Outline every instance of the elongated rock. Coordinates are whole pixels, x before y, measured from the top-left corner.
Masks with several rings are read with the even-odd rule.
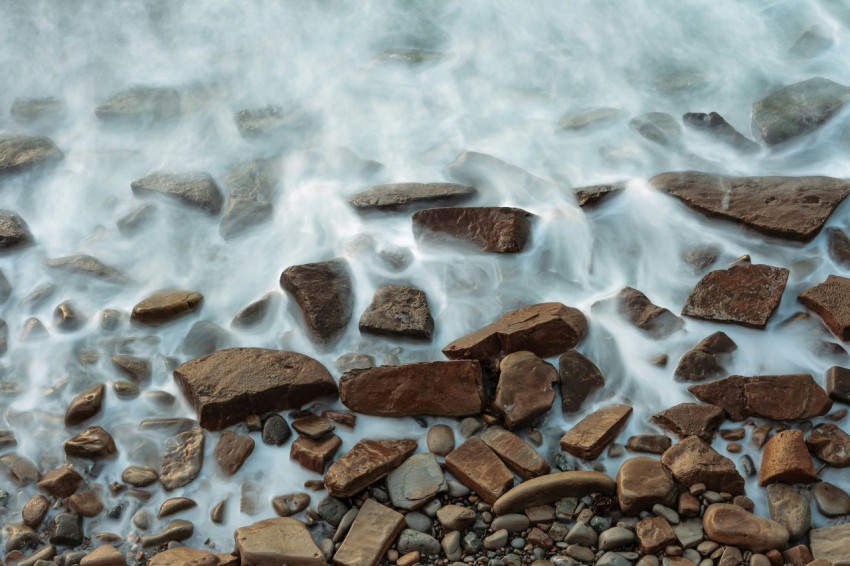
[[[186,485],[195,479],[200,472],[203,463],[204,453],[204,434],[202,429],[196,427],[191,430],[179,433],[166,441],[163,453],[159,478],[165,490],[169,491]]]
[[[604,386],[605,382],[603,375],[595,364],[577,351],[573,350],[562,354],[559,359],[560,390],[562,401],[562,413],[567,414],[578,412],[586,399],[595,391]]]
[[[559,354],[571,349],[582,340],[587,330],[587,321],[584,315],[577,309],[553,302],[527,306],[505,313],[494,322],[443,347],[443,352],[449,359],[470,359],[487,360],[518,351],[529,351],[542,358]]]
[[[823,321],[830,331],[842,340],[846,341],[850,340],[850,306],[847,301],[847,297],[850,292],[850,279],[830,274],[825,281],[802,292],[798,298],[801,303],[816,313]]]
[[[220,213],[224,199],[221,190],[209,173],[201,172],[174,173],[166,172],[157,172],[132,182],[131,187],[135,194],[160,194],[210,215],[215,216]]]
[[[459,360],[444,362],[427,362],[377,367],[346,372],[340,379],[339,386],[340,400],[351,410],[362,414],[391,417],[426,415],[439,416],[467,416],[479,414],[483,409],[486,398],[483,386],[481,367],[477,361]]]
[[[591,208],[596,206],[613,195],[621,193],[626,187],[626,181],[581,187],[574,190],[579,206],[583,208]]]
[[[809,241],[817,235],[831,214],[850,192],[850,182],[840,179],[819,176],[807,177],[729,177],[693,171],[663,173],[650,179],[649,184],[681,200],[688,206],[711,217],[717,217],[739,223],[765,234],[795,241]]]
[[[662,463],[672,474],[677,481],[687,487],[700,483],[705,484],[708,489],[719,492],[725,492],[735,495],[744,493],[744,480],[736,468],[734,462],[718,453],[708,444],[696,436],[691,436],[674,445],[663,454],[661,459]]]
[[[65,271],[71,273],[89,276],[114,283],[122,283],[128,281],[127,276],[119,270],[110,266],[105,264],[96,258],[86,255],[74,255],[72,256],[61,257],[46,260],[45,265],[50,268]]]
[[[643,292],[630,287],[625,287],[620,292],[617,297],[619,311],[628,321],[654,338],[658,339],[666,337],[682,327],[683,321],[667,309],[653,304]]]
[[[208,430],[220,430],[230,425],[243,420],[249,415],[298,408],[320,397],[336,395],[336,386],[330,374],[322,364],[307,356],[293,352],[256,348],[233,348],[218,351],[182,364],[174,370],[174,378],[190,403],[197,412],[201,426]]]
[[[740,133],[732,126],[719,114],[715,112],[709,113],[685,113],[682,118],[685,125],[703,133],[728,146],[742,153],[753,153],[759,150],[760,146]]]
[[[0,138],[0,175],[22,172],[43,165],[58,161],[63,158],[63,153],[50,138],[42,136],[35,136],[15,134],[2,134]]]
[[[165,88],[140,86],[121,91],[115,94],[95,109],[96,117],[104,122],[124,124],[145,125],[178,117],[181,113],[180,104],[180,96],[176,90]]]
[[[471,437],[445,457],[446,467],[459,481],[472,490],[488,503],[492,504],[513,486],[513,475],[495,453],[480,439],[476,437]]]
[[[241,559],[241,566],[278,566],[285,564],[296,566],[326,566],[327,563],[322,552],[313,541],[310,533],[302,522],[291,518],[279,517],[260,521],[248,526],[237,528],[235,532],[235,548]]]
[[[479,437],[516,473],[526,480],[548,473],[551,468],[544,458],[534,448],[515,434],[506,430],[495,427],[489,427]]]
[[[134,306],[131,316],[131,320],[144,324],[155,325],[165,323],[187,315],[200,309],[203,303],[203,295],[195,291],[187,290],[165,290],[156,292]]]
[[[504,417],[506,427],[510,429],[522,428],[531,424],[538,417],[549,412],[556,393],[553,386],[559,379],[558,372],[549,364],[532,353],[522,351],[509,354],[500,361],[500,373],[493,404],[495,411]]]
[[[322,262],[292,266],[284,270],[280,278],[280,286],[294,297],[301,311],[308,329],[315,338],[322,342],[327,342],[333,339],[346,327],[352,316],[353,303],[352,284],[347,262],[343,259],[339,258]]]
[[[789,539],[789,532],[777,522],[754,515],[736,505],[717,503],[708,506],[703,517],[703,528],[708,539],[719,543],[733,546],[755,552],[763,552],[775,549],[784,549]]]
[[[454,183],[412,183],[396,183],[373,186],[367,190],[352,197],[349,201],[355,208],[361,211],[377,210],[382,211],[394,211],[405,210],[418,205],[432,205],[437,202],[448,203],[456,203],[470,198],[476,194],[476,188]]]
[[[593,471],[566,471],[552,474],[548,474],[522,482],[503,495],[493,504],[492,511],[497,515],[503,515],[512,513],[521,512],[528,507],[553,503],[565,497],[575,497],[580,498],[591,493],[599,493],[610,496],[616,493],[616,482],[605,473]]]
[[[352,497],[372,484],[378,481],[411,456],[416,449],[417,444],[416,440],[361,440],[329,467],[324,479],[324,485],[330,495],[339,498],[345,498]]]
[[[435,234],[439,233],[470,242],[484,252],[507,253],[522,252],[530,238],[531,226],[529,219],[530,213],[522,209],[503,207],[481,207],[479,208],[435,208],[417,211],[413,215],[414,233],[418,241],[433,239]]]
[[[361,566],[377,564],[387,551],[398,535],[406,525],[405,519],[403,515],[371,499],[367,499],[361,507],[354,520],[346,537],[334,556],[334,566]]]
[[[616,437],[622,429],[633,409],[626,405],[613,405],[608,407],[598,410],[584,418],[562,437],[560,441],[561,450],[578,457],[591,460],[597,458],[602,452]]]

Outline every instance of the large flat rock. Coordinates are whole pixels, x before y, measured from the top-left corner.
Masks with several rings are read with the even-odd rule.
[[[763,552],[784,549],[789,539],[789,532],[777,522],[754,515],[736,505],[716,503],[708,506],[703,517],[703,526],[707,538],[712,541],[736,547],[754,552]]]
[[[718,453],[708,444],[696,436],[691,436],[674,445],[663,454],[661,459],[662,463],[672,474],[677,481],[687,487],[700,483],[705,484],[708,489],[719,492],[725,492],[735,495],[744,493],[744,480],[736,468],[734,462]]]
[[[531,232],[530,213],[522,209],[503,207],[480,207],[476,208],[434,208],[417,211],[413,216],[414,233],[418,241],[432,240],[437,234],[468,242],[485,252],[506,253],[517,253],[523,251],[530,238]]]
[[[434,322],[429,307],[425,292],[411,286],[395,285],[387,285],[377,289],[370,304],[360,317],[359,328],[362,333],[366,333],[392,337],[423,340],[430,340],[434,331]]]
[[[476,437],[471,437],[460,446],[446,456],[445,461],[447,469],[462,483],[473,491],[489,504],[494,504],[497,499],[510,490],[513,485],[514,479],[513,475],[495,453],[480,439]]]
[[[327,369],[319,362],[305,355],[293,352],[255,348],[232,348],[218,351],[182,364],[174,370],[174,378],[190,403],[197,411],[201,426],[209,430],[219,430],[243,420],[249,415],[260,415],[268,412],[298,408],[317,398],[336,395],[336,384]]]
[[[326,566],[327,563],[322,552],[314,542],[303,522],[289,518],[279,517],[260,521],[248,526],[237,528],[235,532],[235,548],[241,559],[241,566],[279,566],[283,564],[290,566]]]
[[[850,182],[840,179],[820,176],[802,177],[730,177],[695,171],[661,173],[649,180],[650,185],[679,199],[688,206],[711,217],[717,217],[739,223],[767,235],[798,241],[809,241],[816,236],[832,213],[850,192]]]
[[[355,495],[372,484],[380,480],[410,457],[416,449],[417,444],[415,440],[401,439],[403,440],[361,440],[329,467],[324,478],[324,485],[330,495],[339,498],[347,498]]]
[[[831,526],[810,530],[810,544],[813,557],[818,560],[825,560],[830,562],[835,566],[850,566],[850,523],[846,524]]]
[[[314,337],[323,343],[333,339],[346,327],[352,316],[353,303],[352,282],[347,262],[343,259],[337,258],[327,261],[291,266],[283,271],[280,278],[280,286],[293,296],[302,312],[307,328]]]
[[[432,205],[436,203],[456,203],[470,198],[477,193],[474,187],[453,183],[426,183],[410,182],[408,183],[396,183],[373,186],[363,192],[353,196],[349,202],[357,209],[363,211],[377,210],[384,211],[395,211],[404,210],[421,205]]]

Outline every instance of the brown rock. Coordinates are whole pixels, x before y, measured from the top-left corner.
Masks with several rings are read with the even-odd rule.
[[[440,456],[445,456],[455,448],[454,430],[447,425],[437,424],[431,427],[428,432],[426,438],[426,442],[428,450],[433,453]]]
[[[506,430],[494,427],[489,427],[480,436],[481,440],[497,454],[505,463],[511,469],[525,480],[549,473],[550,467],[544,458],[530,445],[524,441],[518,436]]]
[[[431,340],[434,329],[434,322],[429,309],[426,294],[422,291],[413,287],[397,285],[388,285],[377,289],[370,304],[361,316],[359,323],[359,328],[362,333],[368,333],[393,337],[426,340]]]
[[[239,435],[231,431],[222,432],[214,451],[215,458],[222,470],[228,475],[234,475],[241,467],[245,461],[252,453],[255,445],[254,441],[250,436],[244,435]]]
[[[795,540],[804,536],[811,529],[811,503],[809,499],[797,492],[794,488],[783,483],[771,483],[766,490],[768,507],[770,518],[778,523],[788,530],[791,540]]]
[[[737,348],[736,344],[723,332],[717,332],[705,338],[682,356],[674,372],[676,378],[686,381],[699,381],[716,378],[726,373],[722,363],[725,354],[729,354]]]
[[[483,386],[481,367],[477,361],[461,360],[442,362],[427,362],[377,367],[346,372],[341,378],[339,384],[340,400],[351,410],[362,414],[391,417],[426,415],[437,416],[467,416],[480,414],[486,399]]]
[[[66,465],[55,469],[47,473],[36,485],[52,496],[63,499],[68,497],[76,491],[84,481],[83,477],[71,467]]]
[[[826,371],[826,391],[828,396],[834,401],[847,404],[850,404],[850,369],[835,366]]]
[[[807,448],[818,458],[833,467],[839,468],[850,467],[850,435],[834,424],[830,423],[821,423],[814,427],[806,441]]]
[[[764,329],[770,317],[778,305],[785,288],[789,273],[787,269],[758,264],[739,264],[726,269],[709,272],[692,290],[683,309],[682,314],[696,318],[712,321],[734,323],[753,328]]]
[[[828,252],[831,259],[843,267],[850,267],[850,238],[842,231],[836,228],[829,228],[826,230],[828,238]]]
[[[117,449],[113,439],[107,431],[99,426],[91,426],[72,438],[65,442],[64,447],[66,455],[87,458],[102,458],[111,456],[116,453]]]
[[[104,507],[96,492],[90,490],[75,493],[69,497],[67,502],[70,509],[83,517],[95,517],[102,513]]]
[[[446,467],[457,479],[491,505],[513,486],[513,475],[505,466],[496,454],[480,439],[476,437],[471,437],[445,457]]]
[[[80,566],[126,566],[126,561],[124,555],[109,544],[102,544],[85,556],[80,561]]]
[[[605,382],[602,374],[596,365],[577,351],[573,350],[560,355],[559,362],[560,388],[562,401],[562,413],[567,414],[578,412],[586,399],[596,390],[604,386]]]
[[[23,523],[34,529],[41,525],[48,512],[50,507],[50,503],[47,498],[41,495],[37,495],[30,498],[23,507],[21,512]]]
[[[224,566],[222,557],[209,551],[182,546],[177,546],[155,554],[148,560],[148,566]]]
[[[418,242],[435,239],[435,234],[445,234],[454,238],[470,242],[485,252],[508,253],[522,252],[530,238],[531,227],[529,219],[530,213],[521,209],[504,207],[479,207],[477,208],[434,208],[417,211],[412,216],[415,237]]]
[[[111,361],[113,365],[129,377],[135,381],[140,381],[151,377],[151,366],[149,361],[129,355],[116,355],[111,357]]]
[[[816,313],[833,334],[845,341],[850,340],[850,307],[845,299],[850,291],[850,279],[830,274],[824,282],[803,291],[798,298],[801,303]]]
[[[310,495],[306,493],[294,493],[274,497],[272,500],[272,505],[277,514],[284,517],[288,517],[299,513],[308,507],[310,502]]]
[[[157,518],[161,518],[169,516],[188,509],[196,507],[197,503],[193,499],[185,497],[173,497],[164,501],[160,507],[157,514]]]
[[[635,531],[641,551],[645,554],[655,554],[669,545],[675,544],[677,540],[675,533],[667,521],[661,517],[648,517],[638,522],[635,527]]]
[[[449,359],[467,359],[490,360],[516,351],[529,351],[542,358],[553,356],[571,349],[584,337],[587,329],[587,320],[579,310],[557,303],[542,303],[507,312],[494,322],[449,344],[442,351]]]
[[[0,468],[12,483],[19,487],[23,487],[29,485],[38,481],[39,475],[38,467],[30,460],[24,456],[14,453],[8,453],[0,456]]]
[[[186,485],[195,479],[200,472],[203,463],[204,451],[204,434],[202,429],[196,427],[190,430],[179,433],[166,441],[163,453],[159,478],[165,490],[169,491]]]
[[[335,429],[335,425],[327,419],[316,415],[311,414],[295,419],[292,423],[292,427],[300,434],[314,440],[318,440],[332,433]]]
[[[157,292],[149,296],[133,307],[131,319],[139,323],[154,325],[169,322],[192,313],[200,309],[203,303],[203,294],[194,291],[184,290],[167,290]]]
[[[756,552],[762,552],[773,549],[784,549],[789,539],[789,532],[781,525],[773,521],[759,517],[748,512],[736,505],[718,503],[709,505],[703,517],[703,527],[707,539],[720,543]]]
[[[740,223],[764,234],[797,241],[809,241],[815,237],[831,214],[850,192],[850,186],[846,181],[825,177],[728,177],[693,171],[664,173],[651,178],[649,184],[681,200],[688,206],[709,216],[718,217]]]
[[[412,207],[425,204],[432,205],[439,202],[447,204],[469,199],[477,193],[474,187],[451,183],[412,183],[396,183],[373,186],[367,190],[352,197],[349,201],[355,208],[361,211],[379,210],[384,211],[395,211],[406,210]]]
[[[298,353],[258,348],[232,348],[218,351],[182,364],[174,370],[174,378],[198,414],[201,426],[209,430],[219,430],[243,420],[249,415],[289,409],[297,409],[319,397],[336,395],[336,386],[332,377],[322,364],[312,358]]]
[[[319,474],[323,473],[326,465],[333,457],[341,446],[342,442],[340,438],[334,434],[321,440],[315,441],[300,435],[291,445],[290,452],[290,458],[296,461],[305,468]]]
[[[509,354],[500,361],[500,374],[493,403],[493,409],[504,417],[505,425],[510,429],[523,428],[529,425],[538,417],[547,413],[551,407],[555,396],[553,385],[559,381],[558,373],[554,367],[530,352],[522,351]]]
[[[676,485],[669,471],[657,460],[645,457],[635,457],[627,460],[621,465],[616,478],[617,486],[617,494],[620,506],[623,512],[628,515],[636,515],[643,511],[650,511],[654,505],[659,504],[671,508],[675,506],[677,492]]]
[[[105,384],[98,384],[74,397],[67,408],[65,416],[65,426],[74,426],[83,422],[96,415],[100,410],[102,404],[105,388]]]
[[[672,441],[667,435],[637,435],[629,438],[626,444],[627,449],[634,452],[643,452],[657,454],[661,454],[672,446]]]
[[[817,480],[816,472],[810,455],[806,446],[803,433],[798,430],[786,430],[776,434],[765,445],[761,461],[759,476],[759,482],[762,486],[772,483],[780,482],[788,484],[811,483]]]
[[[817,560],[825,560],[830,562],[835,566],[850,566],[850,523],[845,524],[825,527],[811,530],[810,535],[810,544],[813,557]]]
[[[583,208],[589,208],[594,207],[610,196],[622,192],[626,187],[626,181],[613,183],[596,185],[581,187],[575,190],[575,194],[578,201],[578,205]]]
[[[700,483],[704,484],[710,490],[729,493],[735,495],[744,493],[744,479],[736,469],[734,462],[715,451],[705,442],[696,436],[690,436],[673,446],[663,454],[661,460],[665,467],[669,469],[676,480],[687,487]]]
[[[831,483],[827,482],[819,482],[813,486],[811,492],[814,497],[817,506],[821,513],[828,517],[835,517],[850,514],[850,496],[846,491]]]
[[[248,526],[237,528],[235,532],[235,548],[241,559],[241,566],[278,566],[285,564],[292,566],[326,566],[327,563],[322,552],[313,541],[304,523],[290,518],[279,517],[260,521]]]
[[[325,486],[331,496],[339,498],[347,498],[355,495],[381,479],[412,455],[417,446],[416,440],[361,440],[329,467],[324,479]]]
[[[668,336],[683,326],[683,321],[667,309],[655,305],[639,290],[629,287],[624,287],[617,296],[619,313],[635,326],[646,332],[655,339],[660,339]]]
[[[292,266],[284,270],[280,278],[280,284],[296,301],[301,311],[308,329],[313,336],[321,342],[328,342],[344,330],[352,316],[353,298],[351,278],[347,262],[343,259],[338,258],[322,262]]]
[[[598,410],[581,420],[560,439],[561,450],[569,453],[577,457],[591,460],[597,458],[607,446],[616,438],[632,411],[631,407],[624,405],[614,405]]]
[[[17,213],[7,210],[0,210],[0,251],[4,251],[13,249],[31,244],[34,240],[27,224]]]
[[[682,403],[652,416],[654,422],[678,435],[680,439],[695,435],[710,443],[717,430],[725,419],[725,412],[723,408],[710,404]]]
[[[154,469],[142,466],[128,466],[122,473],[121,480],[135,487],[145,487],[152,484],[158,480],[158,474]]]
[[[786,563],[792,566],[806,566],[812,562],[813,558],[810,551],[806,545],[798,545],[782,552],[782,556]]]
[[[603,472],[589,471],[568,471],[548,474],[520,483],[502,496],[493,504],[492,511],[497,515],[502,515],[519,512],[529,507],[554,503],[565,497],[582,497],[590,493],[601,493],[608,496],[614,495],[616,491],[616,482]]]
[[[368,498],[358,512],[345,539],[335,554],[333,562],[335,566],[357,566],[378,564],[398,535],[406,524],[403,515]]]
[[[172,173],[159,171],[136,180],[131,183],[131,187],[134,193],[140,195],[159,194],[214,216],[219,214],[224,200],[222,192],[214,180],[208,173],[202,172]]]

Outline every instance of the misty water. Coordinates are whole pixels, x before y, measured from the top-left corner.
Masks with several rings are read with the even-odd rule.
[[[663,433],[648,420],[651,414],[692,398],[672,374],[677,359],[703,337],[722,329],[739,345],[726,370],[739,375],[810,373],[822,384],[825,369],[848,360],[817,316],[782,327],[779,323],[803,308],[795,300],[801,290],[847,270],[829,259],[824,232],[807,245],[775,240],[730,223],[707,219],[645,184],[657,172],[692,169],[736,175],[850,175],[850,141],[842,115],[798,142],[745,155],[685,128],[677,148],[653,144],[628,125],[631,118],[649,112],[718,112],[749,138],[752,104],[776,88],[816,76],[850,83],[850,7],[840,0],[585,1],[515,2],[51,2],[2,0],[0,6],[1,131],[47,134],[65,154],[50,171],[0,178],[0,206],[24,217],[37,244],[0,257],[13,292],[0,311],[9,328],[8,351],[2,358],[1,428],[16,431],[17,451],[48,471],[65,461],[62,443],[74,433],[61,420],[70,399],[93,383],[124,380],[108,359],[117,352],[151,359],[153,374],[136,398],[120,398],[109,385],[102,414],[92,420],[114,435],[119,455],[97,463],[75,460],[108,509],[126,501],[121,517],[86,519],[87,532],[139,533],[129,520],[143,504],[154,512],[165,498],[183,494],[200,505],[180,515],[197,525],[189,545],[232,549],[233,528],[275,515],[268,501],[275,495],[303,490],[304,480],[321,478],[289,461],[289,448],[257,443],[254,453],[234,477],[225,477],[211,456],[219,433],[207,433],[205,465],[199,479],[169,494],[156,485],[147,504],[108,490],[130,463],[157,467],[166,432],[138,430],[143,418],[196,416],[174,384],[171,369],[189,358],[183,340],[197,321],[209,321],[228,331],[227,345],[290,349],[318,359],[338,378],[335,359],[350,351],[402,362],[444,359],[440,348],[518,306],[553,300],[581,309],[589,319],[589,334],[577,348],[601,368],[607,383],[576,416],[565,420],[556,405],[540,428],[546,442],[540,449],[553,464],[562,432],[595,407],[622,401],[635,407],[620,443],[632,434]],[[779,308],[764,331],[684,319],[684,329],[658,342],[596,304],[630,285],[677,314],[700,277],[683,258],[688,250],[708,243],[720,249],[719,268],[747,253],[754,262],[789,268],[791,277]],[[346,200],[376,183],[450,181],[475,185],[479,194],[466,205],[520,207],[534,214],[531,244],[520,254],[486,254],[464,245],[416,244],[409,213],[358,214]],[[163,198],[135,196],[129,183],[155,171],[206,171],[220,183],[226,170],[253,158],[269,158],[281,171],[271,219],[231,239],[221,237],[220,219]],[[339,339],[325,346],[310,340],[298,309],[277,283],[284,267],[346,257],[355,283],[354,317]],[[431,343],[415,344],[361,335],[356,322],[378,286],[407,283],[425,290],[437,326]],[[93,111],[114,93],[135,86],[168,87],[180,92],[180,117],[148,128],[108,127]],[[206,298],[200,313],[154,329],[130,324],[128,315],[134,304],[163,287],[198,290]],[[361,438],[417,438],[423,451],[425,430],[414,420],[359,416],[355,429],[337,428],[345,451]],[[243,138],[233,118],[238,111],[272,104],[291,116],[290,124],[271,138]],[[46,259],[88,254],[128,275],[129,283],[113,284],[44,267]],[[64,111],[36,123],[20,123],[8,112],[15,99],[45,97],[63,100]],[[592,210],[579,209],[572,188],[628,179],[628,189]],[[236,312],[268,293],[275,297],[266,325],[251,331],[230,328]],[[4,482],[3,522],[17,521],[20,507],[37,489]],[[63,333],[52,324],[54,308],[67,299],[86,321],[78,330]],[[561,118],[597,108],[617,109],[586,128],[564,129]],[[812,54],[792,50],[799,37],[814,26],[828,41]],[[240,485],[248,481],[259,489],[257,514],[240,512]],[[147,203],[150,213],[135,231],[121,231],[118,221]],[[20,335],[31,316],[44,323],[50,336],[25,342]],[[99,322],[104,308],[125,313],[117,329],[105,331]],[[222,498],[229,498],[224,524],[212,524],[208,511]],[[745,442],[742,454],[730,454],[719,437],[713,446],[737,462],[748,452],[758,464],[758,451]],[[846,204],[830,217],[827,227],[849,228]],[[747,491],[766,515],[762,491],[751,479]],[[602,457],[598,463],[613,475],[623,458]],[[847,486],[839,470],[827,469],[821,477]],[[159,404],[153,390],[175,395],[175,405]],[[652,363],[660,353],[671,358],[666,368]]]

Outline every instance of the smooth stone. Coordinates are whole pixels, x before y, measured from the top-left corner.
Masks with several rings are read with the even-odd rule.
[[[310,502],[310,495],[302,492],[277,496],[272,499],[272,505],[275,511],[279,516],[288,517],[299,513],[307,508]]]
[[[28,499],[21,511],[22,520],[24,524],[32,528],[36,528],[42,523],[48,512],[50,504],[47,498],[41,495],[36,495]]]
[[[663,339],[679,329],[684,325],[682,320],[667,309],[653,304],[645,294],[638,290],[630,287],[625,287],[618,294],[616,298],[618,310],[623,317],[636,327],[645,332],[654,339]]]
[[[349,508],[344,502],[336,498],[329,496],[325,496],[318,504],[316,510],[320,518],[336,528]]]
[[[631,531],[622,527],[613,527],[602,532],[598,538],[598,546],[600,551],[608,551],[630,546],[635,542],[635,534]]]
[[[9,250],[13,250],[33,243],[34,239],[26,222],[16,213],[12,211],[0,209],[0,252]]]
[[[449,490],[444,475],[435,456],[431,452],[412,455],[397,468],[389,473],[386,479],[387,488],[392,502],[395,507],[408,510],[417,509],[439,493]]]
[[[440,552],[441,547],[439,542],[430,535],[410,529],[404,529],[400,534],[397,545],[399,552],[404,553],[417,551],[424,555],[436,554]]]
[[[470,508],[457,505],[446,505],[437,510],[437,518],[445,530],[452,530],[463,531],[472,526],[475,522],[476,518],[476,514],[474,510]],[[526,518],[526,525],[528,523]]]
[[[228,430],[222,432],[218,442],[214,450],[214,456],[220,467],[227,475],[232,476],[241,468],[243,464],[252,453],[255,445],[254,441],[249,435],[240,435]]]
[[[98,547],[80,560],[80,566],[126,566],[126,557],[110,544],[103,544]]]
[[[163,518],[197,506],[196,501],[190,498],[184,497],[177,497],[173,498],[169,498],[162,503],[157,514],[157,518]]]
[[[263,425],[262,434],[262,440],[266,445],[279,446],[283,444],[291,437],[292,433],[290,428],[286,421],[280,415],[274,414],[267,418]]]
[[[83,275],[92,277],[101,280],[119,284],[129,282],[127,275],[115,268],[105,264],[96,258],[88,255],[74,255],[45,260],[45,265],[50,268],[64,271],[71,274]]]
[[[454,432],[450,426],[438,424],[431,427],[428,432],[426,438],[427,447],[429,451],[439,456],[445,456],[455,448]]]
[[[474,196],[478,191],[473,187],[452,183],[396,183],[374,186],[361,193],[354,195],[349,201],[358,211],[401,211],[424,205],[432,206],[437,203],[449,204],[466,200]]]
[[[496,517],[491,524],[491,527],[494,531],[502,529],[507,530],[510,534],[520,533],[528,529],[530,525],[530,522],[527,516],[517,513],[510,513]]]
[[[70,427],[75,426],[95,416],[100,411],[103,401],[105,389],[105,384],[98,384],[79,394],[72,399],[66,411],[64,421],[66,427]]]
[[[758,152],[760,148],[759,144],[749,139],[740,133],[719,114],[715,112],[708,113],[685,113],[682,118],[685,125],[707,136],[742,153],[747,154]]]
[[[754,515],[735,505],[716,503],[708,506],[703,517],[703,527],[707,538],[719,543],[746,549],[755,552],[763,552],[768,550],[785,548],[789,538],[789,531],[777,522]]]
[[[131,315],[131,319],[138,323],[150,325],[157,325],[169,322],[190,314],[200,309],[204,299],[202,294],[194,291],[186,290],[166,290],[155,292],[134,306]]]
[[[850,435],[833,423],[821,423],[814,427],[806,440],[806,445],[812,453],[832,467],[841,468],[850,466]]]
[[[775,483],[767,486],[767,501],[770,518],[787,529],[791,540],[799,539],[807,533],[811,527],[811,508],[810,501],[792,487],[782,483]]]
[[[567,497],[582,497],[591,493],[600,493],[610,496],[616,494],[616,482],[607,475],[601,472],[587,471],[568,471],[549,474],[520,483],[502,496],[492,505],[493,514],[500,515],[518,512],[535,505],[549,504]]]
[[[203,463],[204,453],[204,434],[202,429],[195,428],[179,433],[166,440],[162,456],[160,474],[159,478],[165,490],[169,491],[186,485],[194,480],[200,472]]]
[[[290,518],[278,517],[257,522],[250,525],[237,528],[235,532],[235,549],[240,557],[242,566],[273,566],[283,564],[289,564],[303,566],[323,566],[327,564],[323,553],[315,543],[305,525],[299,521]]]
[[[403,515],[368,498],[362,506],[355,519],[348,534],[334,556],[334,566],[360,566],[366,564],[377,564],[387,551],[405,525],[405,520]]]
[[[112,437],[106,430],[99,426],[90,426],[64,443],[64,450],[66,455],[93,459],[110,457],[118,451]]]
[[[113,355],[110,359],[113,365],[123,373],[135,381],[141,381],[150,377],[152,372],[150,362],[142,358],[126,355]]]
[[[829,517],[841,516],[850,514],[850,496],[846,491],[831,483],[827,482],[821,482],[814,485],[812,489],[812,493],[816,504],[821,513]]]
[[[597,390],[603,387],[605,383],[602,373],[594,363],[577,351],[573,350],[561,355],[559,359],[559,367],[560,387],[562,403],[561,407],[564,414],[579,412],[585,400]]]

